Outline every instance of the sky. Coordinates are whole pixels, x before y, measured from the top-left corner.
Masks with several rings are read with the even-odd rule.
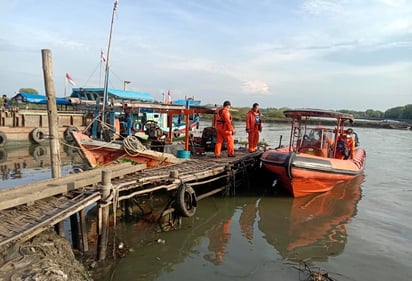
[[[192,96],[206,104],[220,104],[229,99],[234,107],[250,106],[256,101],[263,107],[316,108],[337,110],[346,109],[363,111],[370,109],[385,111],[390,108],[412,103],[412,0],[169,0],[119,0],[115,14],[109,58],[109,87],[123,89],[125,81],[130,81],[129,90],[151,93],[158,101],[169,89],[173,100]],[[104,79],[104,65],[101,61],[101,49],[107,57],[110,27],[114,0],[75,0],[67,1],[45,0],[2,0],[0,12],[0,94],[14,95],[21,88],[34,88],[41,93],[45,92],[42,64],[41,49],[50,49],[52,54],[54,83],[57,96],[70,95],[71,87],[64,78],[68,72],[78,87],[102,87]]]

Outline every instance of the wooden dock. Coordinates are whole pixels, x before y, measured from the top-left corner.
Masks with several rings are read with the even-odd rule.
[[[216,159],[203,156],[199,159],[190,159],[181,163],[147,170],[145,165],[133,165],[126,163],[96,169],[63,177],[33,183],[0,191],[0,246],[19,241],[25,241],[45,230],[54,227],[63,236],[62,223],[69,216],[72,227],[78,228],[78,236],[72,236],[73,245],[78,245],[84,251],[88,250],[85,216],[85,208],[97,204],[99,208],[97,221],[99,238],[98,247],[98,259],[104,259],[106,255],[109,207],[115,212],[119,202],[160,191],[167,191],[171,198],[175,198],[176,204],[169,208],[166,213],[177,212],[179,216],[192,216],[197,206],[197,201],[220,192],[234,194],[236,187],[248,180],[248,173],[257,168],[261,153],[239,153],[234,158],[222,158]]]

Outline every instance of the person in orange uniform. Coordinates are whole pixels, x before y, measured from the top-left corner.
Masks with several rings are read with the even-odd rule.
[[[335,156],[336,159],[345,159],[343,160],[350,159],[354,159],[355,144],[355,140],[352,136],[353,130],[349,128],[346,132],[339,137],[337,145],[337,150]]]
[[[259,134],[262,130],[263,127],[258,103],[254,103],[252,107],[246,115],[246,131],[248,134],[248,151],[251,153],[256,151],[259,139]]]
[[[223,142],[226,141],[227,145],[227,151],[228,157],[234,157],[234,140],[233,136],[235,133],[235,129],[232,123],[232,116],[230,110],[231,105],[230,101],[225,101],[223,104],[223,108],[218,111],[216,118],[216,134],[217,132],[216,143],[214,153],[217,158],[221,157],[221,150]]]

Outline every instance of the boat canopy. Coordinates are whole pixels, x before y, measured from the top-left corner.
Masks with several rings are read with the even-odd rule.
[[[109,88],[107,91],[109,96],[116,99],[127,100],[133,100],[145,102],[154,102],[155,100],[153,96],[149,93],[132,91],[122,90]],[[104,88],[73,88],[72,93],[70,97],[78,98],[82,100],[94,101],[98,99],[103,97]]]
[[[47,104],[47,97],[43,95],[38,94],[24,93],[18,93],[17,95],[12,98],[17,101],[29,103],[34,104]],[[56,97],[56,104],[59,105],[70,105],[70,103],[67,99],[63,98]]]
[[[186,99],[182,99],[180,100],[175,100],[174,99],[173,104],[180,105],[184,105],[184,106],[188,105],[191,106],[196,105],[200,105],[201,103],[201,101],[200,100]]]
[[[303,117],[311,117],[328,118],[332,118],[344,120],[348,120],[352,123],[354,119],[353,115],[339,112],[335,111],[324,110],[318,109],[308,109],[305,108],[301,109],[297,109],[285,110],[283,113],[286,117],[300,119]]]

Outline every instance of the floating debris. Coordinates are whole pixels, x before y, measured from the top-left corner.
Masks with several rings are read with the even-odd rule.
[[[304,277],[303,277],[299,274],[299,280],[302,281],[337,281],[337,279],[332,278],[329,274],[329,273],[324,271],[319,268],[315,270],[306,263],[307,262],[302,261],[301,263],[300,261],[299,267],[295,267],[302,273],[304,273]]]

